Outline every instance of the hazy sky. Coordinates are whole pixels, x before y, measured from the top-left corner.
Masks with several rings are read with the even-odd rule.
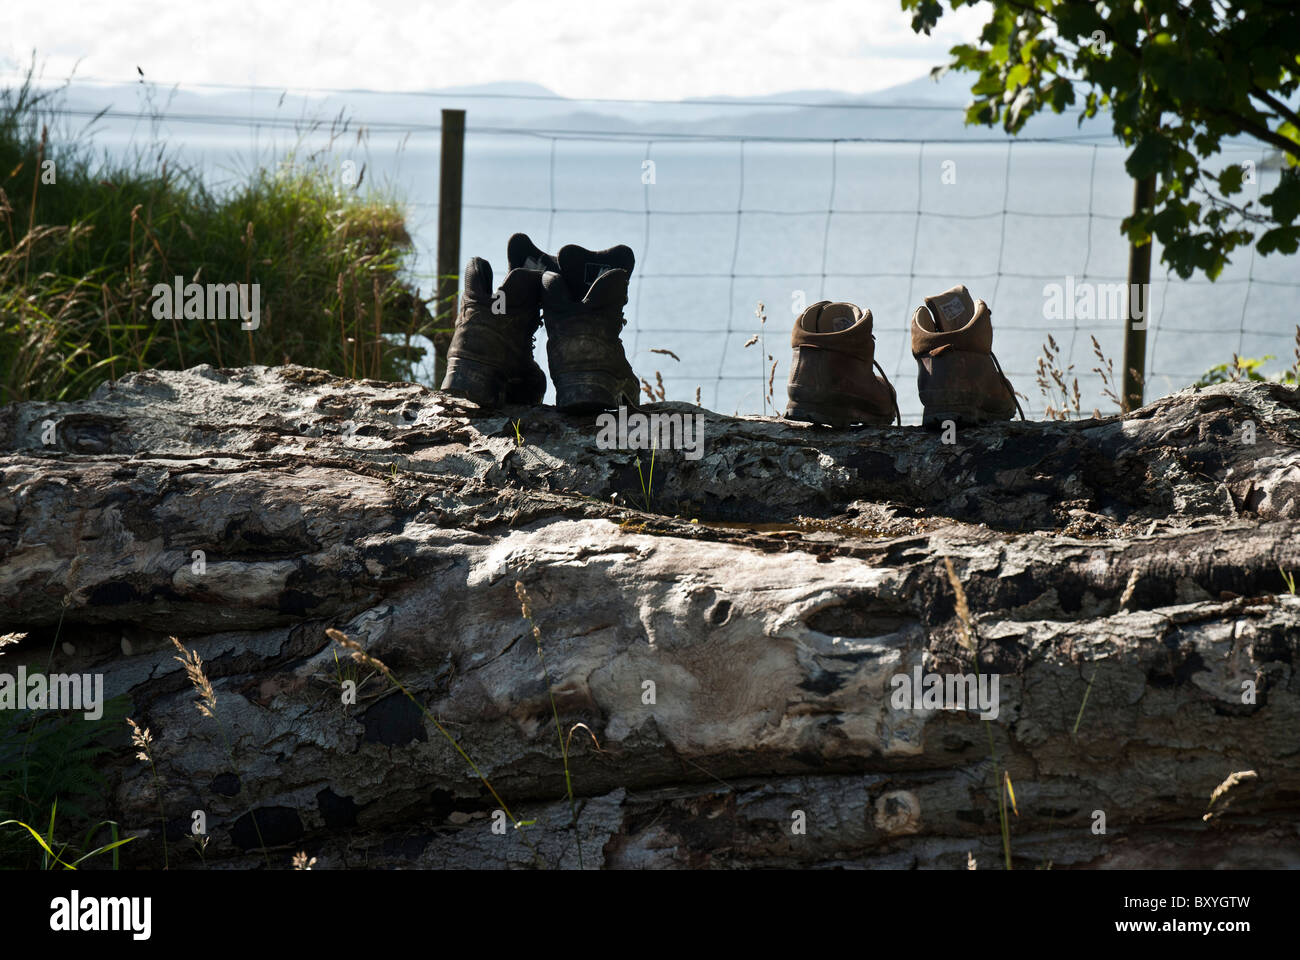
[[[2,0],[0,14],[0,57],[7,78],[36,50],[47,79],[64,79],[76,65],[77,76],[132,82],[138,64],[150,80],[406,90],[519,79],[542,84],[563,95],[662,98],[754,94],[824,88],[863,93],[913,79],[943,60],[950,45],[975,37],[986,10],[944,15],[944,28],[930,38],[913,34],[897,0],[604,0],[297,0],[291,3],[243,0],[156,2],[149,0]]]

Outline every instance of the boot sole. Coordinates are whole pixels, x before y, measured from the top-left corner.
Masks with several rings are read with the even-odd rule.
[[[594,413],[625,406],[633,410],[638,409],[637,400],[638,388],[636,383],[605,372],[556,374],[553,370],[552,378],[556,388],[556,406],[562,412],[572,414]]]
[[[923,414],[922,422],[923,428],[941,430],[946,421],[953,421],[957,427],[972,427],[997,422],[1006,422],[1010,417],[988,412],[978,407],[968,406],[948,406],[941,410],[926,409]]]
[[[860,424],[868,426],[888,426],[894,421],[893,416],[856,416],[846,415],[843,410],[803,401],[797,402],[791,401],[787,407],[784,419],[827,426],[837,429],[844,429],[854,424]]]

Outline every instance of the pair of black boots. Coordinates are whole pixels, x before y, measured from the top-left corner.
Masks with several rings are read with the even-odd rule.
[[[625,355],[621,337],[634,254],[626,244],[595,252],[576,245],[566,245],[554,256],[542,252],[526,235],[517,232],[507,242],[508,273],[494,293],[492,265],[480,257],[470,258],[464,273],[464,291],[448,355],[442,390],[485,407],[540,403],[546,391],[546,376],[533,358],[536,330],[545,322],[549,368],[556,387],[556,407],[568,413],[587,413],[636,404],[638,381]]]

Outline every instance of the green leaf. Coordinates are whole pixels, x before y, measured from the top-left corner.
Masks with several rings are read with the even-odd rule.
[[[1167,168],[1171,151],[1168,139],[1162,134],[1155,132],[1149,132],[1140,137],[1136,146],[1126,161],[1126,169],[1130,175],[1136,179],[1140,179],[1158,171]]]
[[[135,837],[127,837],[103,845],[90,852],[85,854],[74,861],[68,868],[75,869],[76,865],[80,864],[86,860],[106,852],[114,850],[138,838]]]
[[[1235,250],[1253,243],[1259,255],[1293,251],[1300,241],[1294,228],[1300,219],[1300,188],[1284,178],[1272,192],[1243,204],[1193,203],[1207,183],[1220,199],[1249,193],[1241,167],[1219,162],[1225,138],[1242,136],[1251,127],[1260,143],[1276,150],[1278,138],[1300,145],[1300,125],[1267,109],[1267,94],[1292,105],[1300,88],[1300,29],[1293,4],[1246,0],[1239,4],[1146,0],[1141,3],[1095,3],[1090,0],[1022,0],[978,4],[972,0],[901,0],[903,10],[914,11],[913,29],[932,26],[943,10],[978,6],[985,18],[977,42],[952,47],[948,66],[973,73],[973,101],[965,111],[967,124],[1001,125],[1014,134],[1045,105],[1060,113],[1075,105],[1075,84],[1083,101],[1079,121],[1109,110],[1112,133],[1131,149],[1125,167],[1132,178],[1158,177],[1154,215],[1130,219],[1123,229],[1139,243],[1157,235],[1162,245],[1162,261],[1181,278],[1201,270],[1211,279],[1219,275]],[[1300,152],[1284,150],[1288,173],[1300,170]]]
[[[984,76],[971,87],[971,93],[977,96],[985,96],[1002,93],[1005,88],[1001,79],[995,74],[989,74]]]
[[[1260,238],[1257,245],[1257,250],[1262,256],[1272,253],[1295,254],[1300,247],[1300,227],[1275,227],[1265,232]]]
[[[62,863],[46,841],[36,830],[24,822],[16,820],[8,820],[0,822],[0,827],[12,824],[22,827],[27,830],[48,856],[58,862]],[[66,864],[64,866],[70,869],[76,869]]]
[[[1229,195],[1240,192],[1243,184],[1244,168],[1238,164],[1227,166],[1219,175],[1218,180],[1219,186],[1225,195]]]
[[[1300,146],[1300,131],[1294,123],[1289,122],[1285,122],[1279,126],[1275,132],[1279,135]],[[1300,166],[1300,157],[1288,152],[1284,152],[1283,154],[1289,167],[1295,167]]]

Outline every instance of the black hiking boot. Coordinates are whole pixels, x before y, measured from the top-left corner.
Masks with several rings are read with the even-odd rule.
[[[523,268],[542,272],[559,272],[560,266],[556,258],[540,250],[525,233],[515,233],[510,237],[507,247],[509,269]]]
[[[556,405],[562,411],[572,413],[594,412],[624,406],[635,409],[639,383],[624,353],[620,332],[627,321],[622,317],[635,256],[626,244],[595,252],[575,245],[567,245],[558,252],[557,269],[546,273],[542,280],[542,297],[550,372],[556,388]]]
[[[491,409],[506,404],[539,404],[546,391],[546,376],[533,358],[536,331],[540,325],[541,269],[524,266],[527,253],[515,238],[528,239],[519,234],[510,239],[509,258],[511,268],[497,291],[492,293],[492,266],[482,258],[472,257],[465,268],[463,295],[450,348],[442,390]]]

